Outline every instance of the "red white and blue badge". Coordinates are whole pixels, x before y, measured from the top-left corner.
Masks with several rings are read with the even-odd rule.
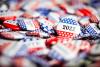
[[[23,30],[33,30],[40,29],[39,23],[36,21],[30,19],[26,19],[20,18],[21,19],[17,19],[19,27]]]
[[[57,45],[54,45],[52,48],[52,50],[56,50],[54,51],[61,56],[63,58],[65,58],[63,59],[68,61],[69,60],[75,59],[73,58],[77,57],[77,53],[78,55],[77,51],[80,49],[77,48],[73,49],[68,47],[65,45],[61,45],[61,43],[57,43]],[[70,45],[70,44],[69,43],[69,45]],[[56,56],[57,58],[57,55]]]
[[[100,30],[97,28],[95,23],[93,23],[89,24],[89,25],[85,27],[86,31],[91,35],[95,35],[94,36],[100,33]]]
[[[85,8],[80,8],[82,9],[77,9],[76,11],[76,15],[81,16],[91,16],[92,13],[89,9]]]
[[[10,39],[22,39],[26,36],[17,32],[1,32],[0,35],[5,38]],[[17,35],[17,36],[16,37],[16,35]]]
[[[45,39],[37,38],[32,38],[30,41],[29,39],[30,43],[29,41],[27,45],[29,54],[30,54],[43,55],[48,53],[49,50],[47,49],[45,43]],[[27,41],[27,40],[26,39],[26,41]]]
[[[57,58],[58,57],[60,56],[57,56],[56,53],[60,55],[61,56],[60,59],[61,57],[68,61],[68,60],[72,60],[72,59],[76,58],[80,50],[87,50],[87,52],[90,48],[90,43],[88,41],[78,40],[73,40],[71,41],[65,41],[68,43],[63,43],[59,42],[51,48],[53,49],[51,50],[55,51],[55,54],[52,56],[56,56],[57,60],[58,59],[60,58]]]
[[[43,31],[50,34],[55,33],[55,32],[53,28],[53,23],[49,21],[44,18],[41,18],[37,20],[40,22],[40,26]]]
[[[66,38],[71,38],[75,35],[79,34],[80,32],[80,26],[76,20],[78,20],[73,16],[68,15],[70,16],[62,18],[61,19],[56,28],[56,31],[59,36],[68,37]]]
[[[5,21],[4,20],[3,25],[7,28],[9,28],[15,31],[18,30],[20,30],[20,28],[17,24],[17,21],[9,20]]]

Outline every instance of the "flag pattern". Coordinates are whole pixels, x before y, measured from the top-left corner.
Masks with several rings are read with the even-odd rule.
[[[62,21],[60,22],[69,24],[74,25],[78,25],[78,24],[74,19],[70,18],[64,18],[60,20]]]
[[[41,28],[44,32],[52,34],[50,33],[54,33],[54,29],[49,27],[50,26],[44,25],[46,24],[41,23]]]
[[[74,34],[73,33],[61,31],[57,30],[57,31],[60,37],[61,36],[69,38],[72,38]]]
[[[96,29],[94,28],[90,25],[89,24],[86,28],[86,31],[91,35],[96,35],[97,33]]]
[[[29,19],[19,19],[17,20],[18,22],[19,27],[23,30],[33,30],[40,29],[39,23],[36,21]]]
[[[56,32],[54,30],[53,27],[54,24],[50,21],[49,21],[46,19],[39,19],[38,21],[40,22],[40,26],[41,30],[42,30],[47,33],[52,34]]]

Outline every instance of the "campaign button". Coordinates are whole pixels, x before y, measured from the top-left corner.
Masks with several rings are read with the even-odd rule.
[[[17,21],[9,20],[5,21],[4,20],[3,25],[7,28],[9,28],[15,31],[18,30],[20,30],[20,28],[17,24]]]

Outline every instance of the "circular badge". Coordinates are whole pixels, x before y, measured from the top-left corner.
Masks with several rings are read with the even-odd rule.
[[[80,26],[76,20],[74,16],[67,16],[69,17],[61,18],[61,19],[57,26],[56,27],[56,31],[59,36],[68,37],[66,38],[71,38],[75,35],[79,34],[80,32]]]

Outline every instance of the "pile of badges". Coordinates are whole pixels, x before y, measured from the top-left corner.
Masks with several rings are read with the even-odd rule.
[[[31,1],[25,0],[8,0],[7,2],[2,0],[0,3],[0,67],[100,67],[100,14],[98,10],[100,7],[97,9],[91,6],[91,4],[89,4],[93,1],[87,0],[89,1],[83,0],[74,0],[76,1],[70,0],[29,0]]]

